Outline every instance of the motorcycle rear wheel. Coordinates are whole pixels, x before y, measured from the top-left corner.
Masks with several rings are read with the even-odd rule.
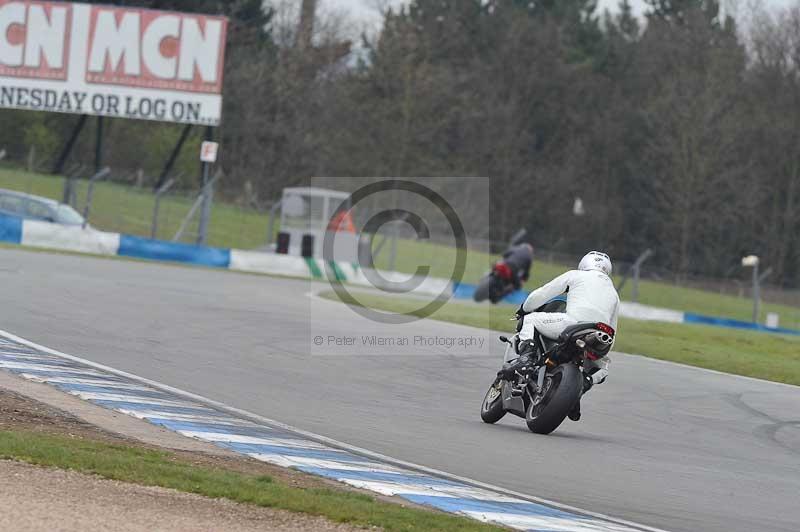
[[[481,408],[481,419],[486,423],[491,424],[495,423],[505,416],[506,412],[503,406],[501,387],[501,381],[496,379],[485,395]]]
[[[552,370],[548,376],[549,382],[549,387],[540,401],[531,401],[526,411],[526,424],[532,432],[540,434],[548,434],[555,430],[563,421],[581,396],[583,390],[583,386],[580,369],[574,363],[565,363]]]

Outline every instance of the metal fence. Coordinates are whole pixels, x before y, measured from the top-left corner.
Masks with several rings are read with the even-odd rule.
[[[0,188],[10,189],[53,199],[70,204],[80,213],[85,215],[90,225],[100,230],[188,243],[197,243],[200,239],[199,232],[202,190],[195,175],[191,180],[178,174],[170,176],[158,190],[153,189],[154,177],[146,175],[139,169],[110,169],[105,173],[97,174],[91,169],[78,165],[68,168],[66,177],[24,171],[13,161],[0,161]],[[229,198],[217,194],[211,209],[207,244],[213,246],[252,249],[264,248],[269,240],[267,234],[271,202],[256,202],[244,194],[239,197]],[[225,176],[214,174],[214,184],[218,186]]]

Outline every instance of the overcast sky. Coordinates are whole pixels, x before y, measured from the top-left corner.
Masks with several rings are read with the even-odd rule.
[[[320,6],[324,9],[334,9],[338,11],[344,11],[354,18],[358,20],[360,24],[377,25],[380,23],[380,17],[377,10],[373,7],[378,3],[383,3],[388,1],[395,5],[399,5],[409,0],[320,0]],[[762,0],[763,4],[770,7],[783,7],[797,3],[799,0]],[[619,0],[599,0],[598,4],[600,10],[607,8],[615,10]],[[631,4],[637,13],[642,13],[646,5],[644,0],[631,0]],[[740,5],[745,3],[749,0],[739,0]]]

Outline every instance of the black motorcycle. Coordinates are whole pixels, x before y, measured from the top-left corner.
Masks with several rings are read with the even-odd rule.
[[[597,360],[607,355],[611,348],[615,332],[613,328],[604,323],[586,322],[567,327],[557,340],[548,339],[536,333],[534,338],[535,350],[529,357],[530,363],[516,370],[510,380],[497,377],[487,392],[481,408],[481,417],[484,422],[494,424],[509,412],[525,419],[528,427],[534,433],[549,434],[560,425],[582,396],[584,379],[583,366],[586,359]],[[508,364],[518,357],[519,338],[518,333],[510,339],[501,335],[500,340],[507,343],[503,363]],[[566,298],[558,298],[538,308],[536,312],[565,312]]]

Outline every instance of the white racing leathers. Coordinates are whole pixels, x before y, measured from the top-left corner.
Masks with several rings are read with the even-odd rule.
[[[536,329],[545,337],[556,339],[566,327],[581,322],[604,322],[616,330],[619,306],[619,297],[611,279],[601,271],[591,271],[573,270],[565,273],[532,292],[523,304],[523,311],[532,313],[525,316],[520,334],[520,340],[532,339]],[[567,304],[566,313],[545,313],[532,311],[567,291]],[[586,359],[587,369],[594,366],[607,370],[610,362],[607,356],[595,362]]]

